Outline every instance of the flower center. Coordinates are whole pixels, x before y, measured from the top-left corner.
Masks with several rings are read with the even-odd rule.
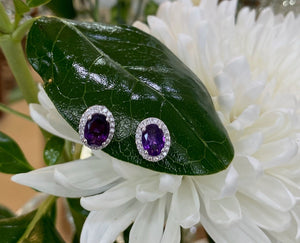
[[[106,116],[102,114],[94,114],[86,123],[84,131],[84,136],[87,141],[88,144],[91,145],[101,146],[103,142],[105,142],[107,139],[109,135],[110,126],[109,122],[106,121]]]
[[[143,131],[142,136],[142,142],[143,148],[147,151],[149,155],[154,156],[156,156],[160,154],[165,144],[165,137],[163,131],[155,124],[149,124],[151,125],[147,125],[145,131]]]

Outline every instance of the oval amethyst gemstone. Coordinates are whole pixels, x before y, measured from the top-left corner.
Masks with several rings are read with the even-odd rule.
[[[151,124],[146,126],[146,130],[142,132],[142,142],[143,148],[147,151],[149,155],[154,156],[156,156],[160,154],[165,144],[165,137],[163,131],[155,124]]]
[[[106,121],[106,116],[102,114],[94,114],[91,119],[89,119],[86,123],[84,131],[84,136],[87,141],[88,144],[92,146],[101,146],[103,142],[104,142],[108,139],[110,127],[109,122]]]

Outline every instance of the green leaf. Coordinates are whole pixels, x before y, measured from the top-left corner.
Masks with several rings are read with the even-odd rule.
[[[71,19],[75,18],[76,14],[73,4],[73,1],[71,0],[53,0],[46,5],[56,16]]]
[[[2,205],[0,205],[0,220],[5,218],[9,218],[14,217],[14,213],[12,212],[6,207]]]
[[[144,16],[147,17],[149,15],[155,15],[158,9],[158,4],[152,0],[150,1],[146,4],[146,6],[144,10]]]
[[[123,238],[125,243],[129,243],[129,239],[130,233],[132,226],[131,224],[123,233]]]
[[[34,211],[30,213],[25,215],[0,220],[0,227],[1,243],[15,243],[19,241],[26,230],[28,226],[33,219],[37,211]],[[33,229],[29,235],[26,239],[22,240],[22,242],[35,243],[60,243],[64,242],[55,228],[51,220],[46,216],[44,216],[38,221]]]
[[[16,142],[6,135],[4,133],[0,132],[0,172],[11,174],[22,173],[27,172],[33,169],[27,161],[21,150],[17,144]]]
[[[215,242],[208,234],[208,242],[211,243],[215,243]]]
[[[114,137],[110,144],[103,150],[115,158],[153,170],[167,173],[185,175],[204,175],[218,172],[227,168],[233,157],[233,147],[225,130],[214,108],[210,95],[198,77],[187,67],[166,47],[153,37],[133,27],[123,26],[108,26],[97,23],[85,23],[75,22],[54,18],[42,17],[34,23],[28,36],[27,53],[30,62],[34,68],[41,76],[45,83],[45,90],[59,112],[74,129],[78,131],[79,121],[81,116],[87,108],[95,104],[104,105],[113,113],[116,124],[116,129]],[[142,120],[149,117],[156,117],[164,121],[170,132],[172,144],[168,155],[161,161],[154,163],[145,160],[139,155],[135,142],[135,134],[137,126]]]
[[[10,20],[10,19],[7,14],[6,10],[3,5],[1,0],[0,2],[0,38],[4,33],[8,33],[11,34],[13,30],[13,25]]]
[[[30,11],[30,8],[21,0],[13,0],[14,6],[15,6],[15,10],[17,14],[22,15],[25,13]]]
[[[61,157],[63,152],[65,141],[64,139],[54,136],[52,136],[47,142],[45,147],[43,155],[45,163],[48,165],[53,165],[57,163]]]
[[[50,2],[52,0],[26,0],[27,5],[31,8],[37,7],[43,5],[44,5]]]
[[[123,24],[127,23],[128,15],[130,14],[131,2],[130,0],[118,0],[116,5],[111,9],[111,23],[116,24]]]
[[[81,207],[80,203],[80,199],[74,199],[69,198],[67,199],[70,209],[75,225],[76,231],[74,235],[73,242],[73,243],[81,241],[80,240],[80,236],[82,229],[84,223],[89,213],[88,211]]]

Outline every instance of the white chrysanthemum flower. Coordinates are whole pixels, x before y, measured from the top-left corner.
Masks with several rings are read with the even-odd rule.
[[[113,242],[118,234],[134,222],[130,234],[130,243],[150,242],[175,243],[180,241],[180,227],[188,228],[200,222],[215,241],[232,243],[249,242],[260,243],[280,241],[285,242],[300,242],[300,158],[298,150],[300,143],[300,129],[299,124],[300,102],[300,17],[296,18],[291,13],[286,16],[275,16],[270,9],[264,10],[256,20],[254,11],[243,8],[235,20],[236,1],[225,1],[218,5],[216,0],[203,0],[199,6],[194,6],[187,0],[173,3],[168,2],[161,5],[157,17],[148,17],[149,27],[137,22],[139,27],[158,38],[166,45],[203,81],[210,93],[220,117],[229,134],[235,150],[235,157],[228,169],[216,174],[204,176],[177,176],[156,172],[114,159],[100,151],[95,151],[93,156],[86,159],[44,168],[31,172],[14,176],[12,180],[51,194],[66,197],[82,197],[81,202],[82,206],[91,211],[84,225],[81,237],[81,242]],[[59,115],[42,89],[39,96],[41,105],[31,105],[31,115],[40,126],[53,133],[76,142],[80,142],[78,135]]]

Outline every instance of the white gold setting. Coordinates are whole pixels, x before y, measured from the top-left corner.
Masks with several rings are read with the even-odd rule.
[[[115,122],[114,118],[112,114],[108,109],[107,107],[99,105],[95,105],[90,107],[83,113],[83,114],[80,120],[79,127],[79,132],[80,138],[84,145],[90,148],[90,149],[97,150],[105,148],[111,141],[113,137],[115,130]],[[89,145],[84,135],[84,132],[86,124],[92,117],[95,114],[100,114],[106,116],[106,120],[109,124],[109,133],[107,139],[100,145],[102,146],[93,145]]]
[[[147,118],[140,122],[137,128],[135,138],[136,145],[140,155],[146,160],[150,161],[151,162],[156,162],[161,160],[166,157],[169,151],[171,144],[171,139],[169,131],[167,127],[164,123],[164,122],[157,118],[152,117],[148,118]],[[151,124],[154,124],[158,126],[162,131],[164,135],[165,139],[165,143],[163,148],[162,149],[160,154],[156,156],[149,155],[147,150],[144,149],[142,142],[142,135],[145,130],[146,132],[146,127]]]

